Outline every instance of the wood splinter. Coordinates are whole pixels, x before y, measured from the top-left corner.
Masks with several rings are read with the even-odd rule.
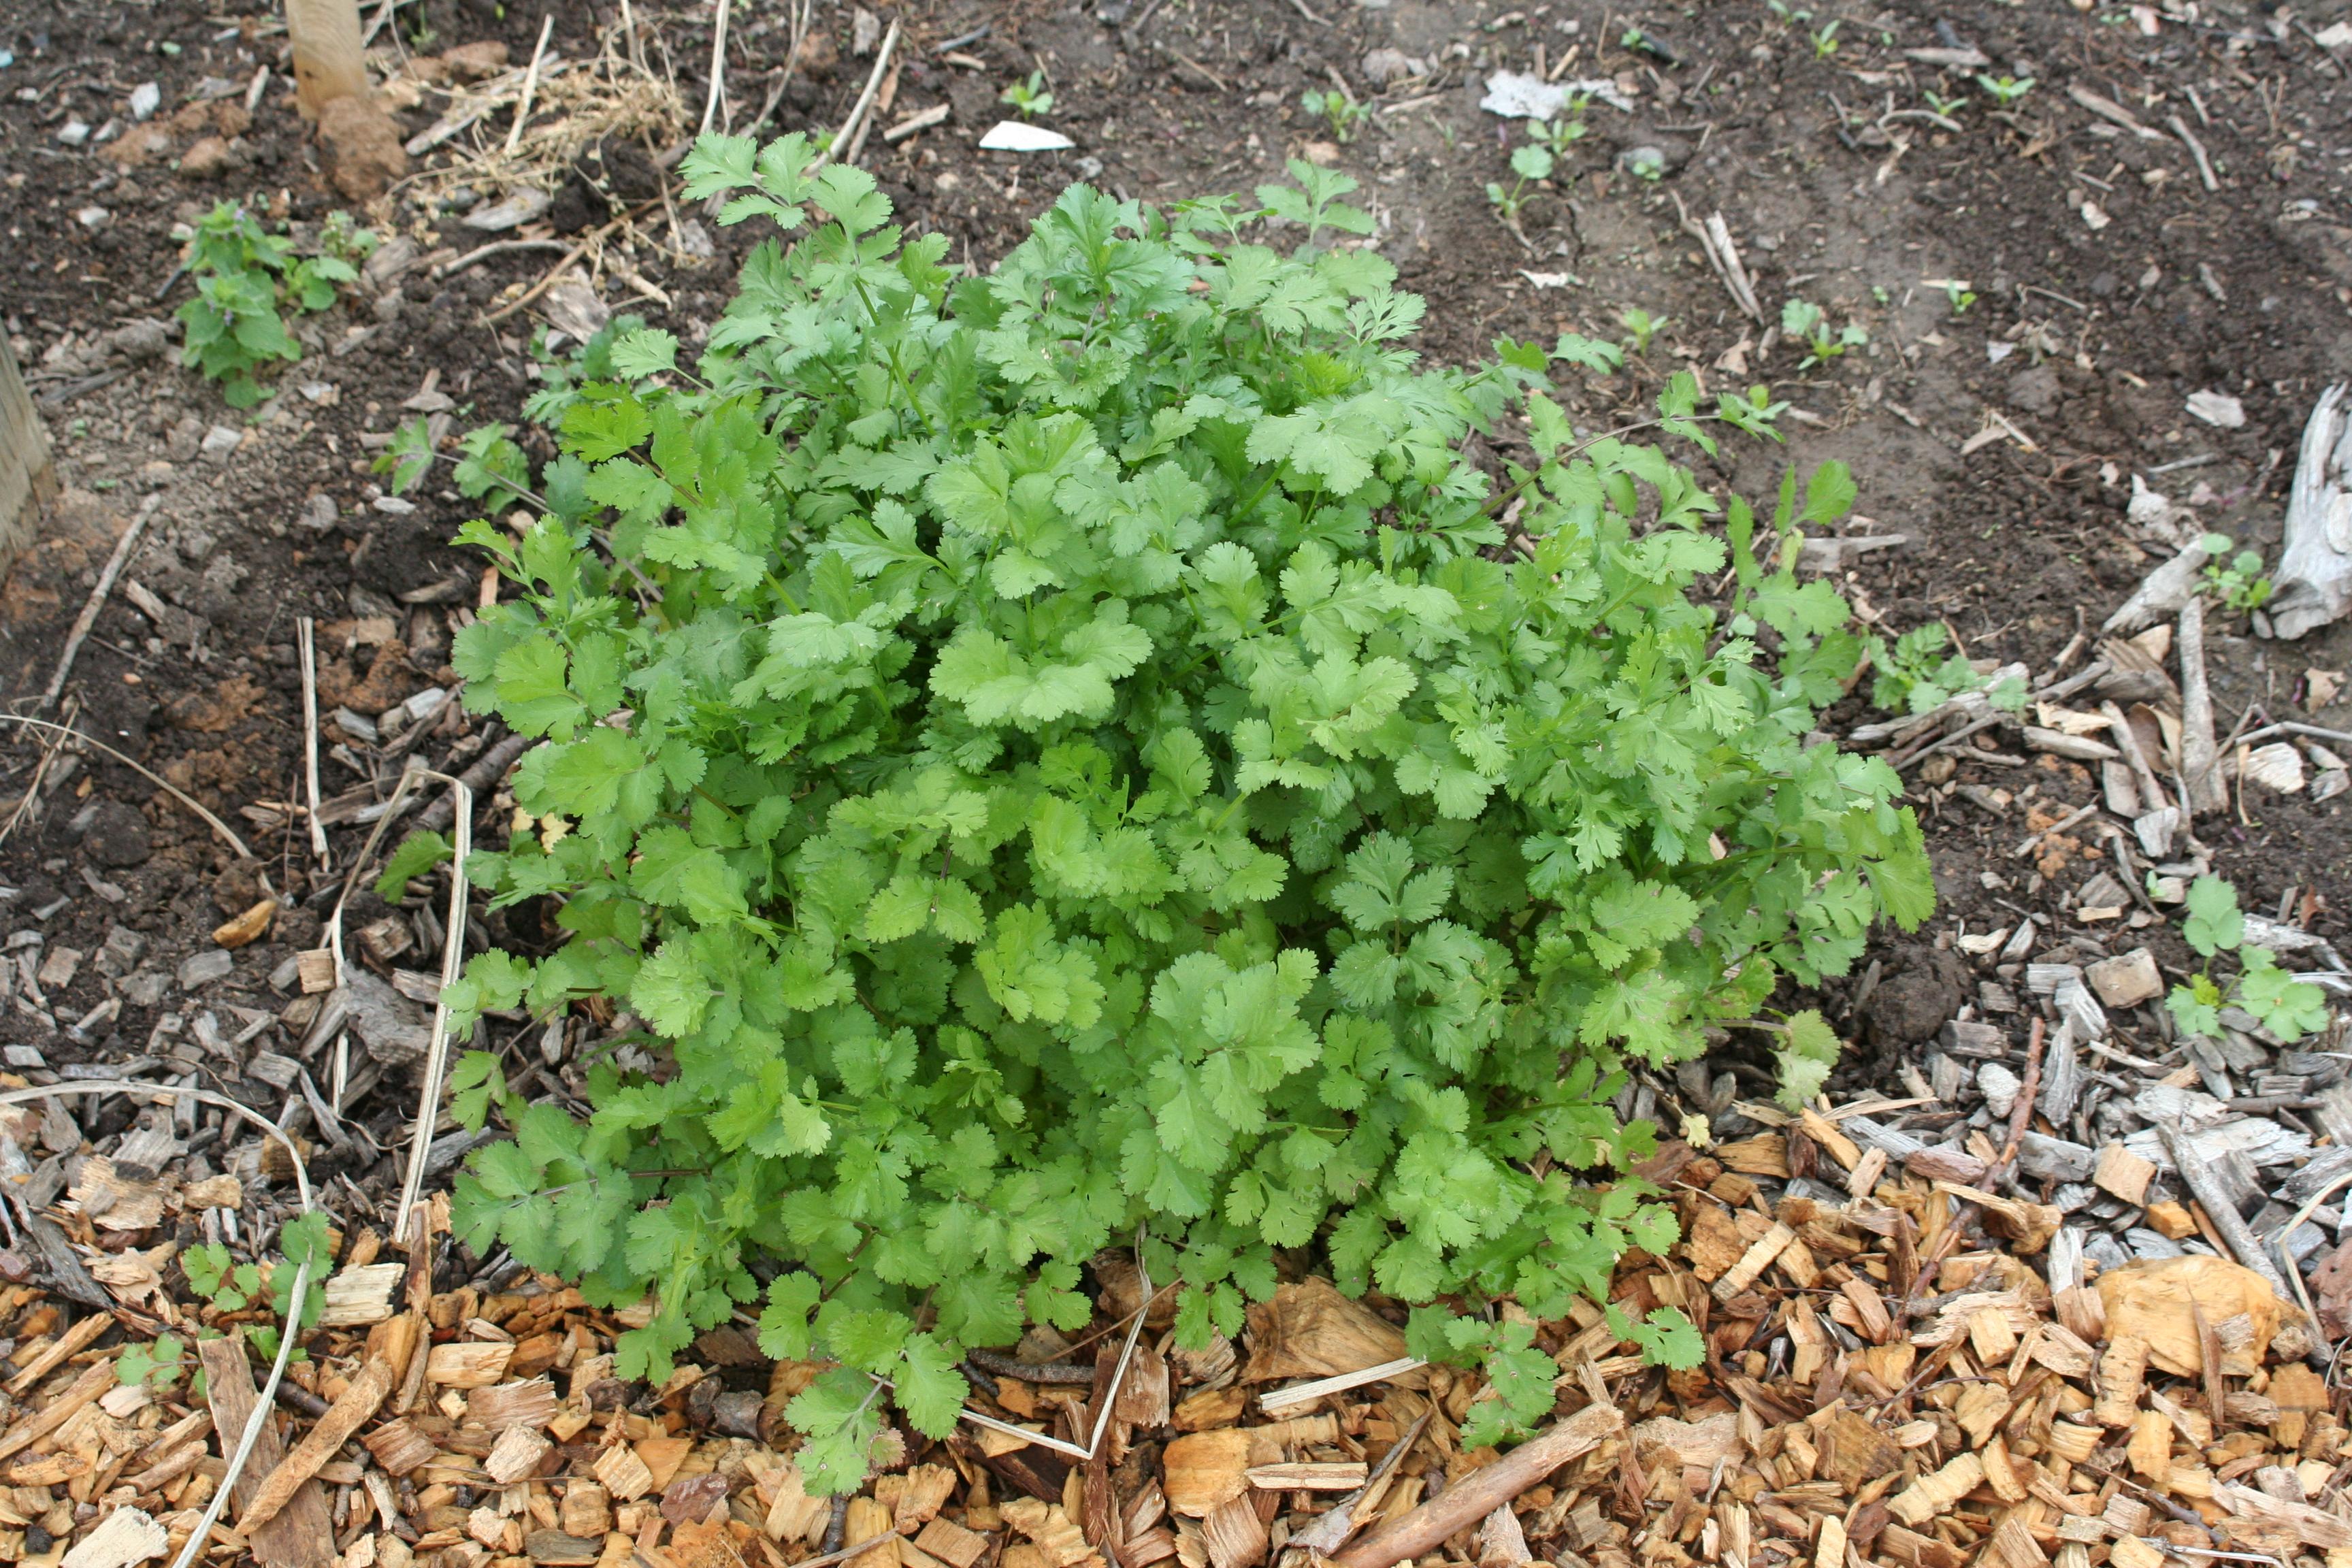
[[[1537,1485],[1561,1466],[1588,1453],[1624,1427],[1623,1415],[1612,1405],[1591,1405],[1559,1423],[1496,1462],[1467,1476],[1433,1499],[1374,1531],[1362,1542],[1331,1559],[1337,1568],[1388,1568],[1433,1550],[1461,1530],[1478,1524],[1495,1510]]]

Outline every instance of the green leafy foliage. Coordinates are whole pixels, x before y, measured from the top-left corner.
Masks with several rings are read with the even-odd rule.
[[[1775,1055],[1780,1079],[1777,1098],[1788,1110],[1798,1110],[1821,1092],[1841,1052],[1842,1043],[1818,1010],[1808,1009],[1794,1015],[1787,1020]]]
[[[2210,560],[2203,569],[2200,579],[2205,591],[2229,608],[2242,615],[2263,606],[2273,595],[2274,584],[2263,571],[2262,553],[2252,549],[2231,553],[2235,544],[2226,534],[2208,533],[2200,542]]]
[[[1705,1361],[1705,1338],[1679,1309],[1665,1307],[1654,1308],[1643,1320],[1634,1320],[1612,1303],[1604,1313],[1611,1329],[1622,1341],[1636,1345],[1648,1363],[1674,1370],[1692,1370]]]
[[[1322,119],[1336,142],[1344,144],[1352,142],[1359,132],[1370,120],[1371,110],[1369,106],[1336,90],[1307,89],[1302,94],[1301,106],[1307,114]]]
[[[358,280],[357,264],[374,248],[375,237],[352,226],[346,214],[330,215],[318,255],[297,256],[292,239],[268,232],[242,207],[224,201],[195,225],[183,259],[197,293],[175,313],[184,325],[183,363],[199,368],[207,379],[223,383],[223,397],[232,407],[252,407],[264,395],[257,374],[275,362],[298,362],[301,353],[278,312],[282,303],[306,312],[324,310],[334,302],[340,287]]]
[[[116,1374],[121,1384],[127,1386],[144,1384],[159,1389],[169,1387],[194,1365],[184,1342],[175,1335],[167,1332],[159,1334],[151,1344],[127,1344],[116,1358]]]
[[[405,897],[411,883],[430,869],[452,859],[453,848],[446,837],[437,832],[423,831],[411,835],[395,848],[374,885],[374,890],[384,901],[396,903]]]
[[[182,1255],[183,1268],[192,1290],[224,1312],[241,1311],[263,1289],[263,1274],[257,1266],[252,1263],[236,1264],[227,1249],[217,1244],[196,1244]]]
[[[590,1068],[585,1120],[515,1097],[482,1052],[456,1068],[456,1114],[508,1125],[459,1178],[454,1217],[466,1244],[579,1279],[590,1300],[650,1309],[618,1347],[620,1374],[660,1376],[677,1349],[755,1300],[769,1353],[837,1362],[789,1406],[813,1487],[851,1487],[876,1455],[887,1401],[934,1436],[955,1420],[964,1349],[1013,1342],[1031,1321],[1080,1327],[1084,1260],[1139,1237],[1151,1276],[1179,1283],[1179,1342],[1231,1332],[1276,1283],[1276,1250],[1320,1244],[1341,1287],[1415,1302],[1513,1296],[1538,1318],[1602,1294],[1622,1249],[1670,1244],[1673,1213],[1626,1172],[1653,1144],[1609,1109],[1624,1065],[1694,1056],[1711,1023],[1749,1017],[1780,982],[1844,971],[1881,914],[1915,925],[1933,906],[1918,828],[1887,765],[1803,742],[1863,653],[1835,592],[1792,574],[1796,528],[1836,520],[1853,488],[1832,466],[1760,520],[1653,447],[1572,437],[1541,347],[1501,342],[1489,366],[1427,369],[1402,343],[1422,314],[1377,253],[1329,243],[1370,229],[1346,176],[1294,163],[1294,184],[1157,212],[1074,186],[990,276],[956,279],[940,237],[903,239],[866,173],[811,162],[801,137],[706,140],[686,159],[687,197],[798,234],[758,246],[692,374],[612,374],[572,386],[533,527],[464,531],[522,592],[461,631],[452,656],[471,704],[536,737],[513,785],[539,831],[468,861],[494,905],[551,899],[565,940],[544,956],[480,953],[445,997],[462,1037],[488,1007],[551,1013],[595,996],[641,1020],[624,1058]],[[1658,396],[1659,429],[1711,450],[1719,424],[1770,433],[1761,392],[1702,408],[1687,373]],[[1535,1417],[1539,1389],[1528,1342],[1496,1340],[1495,1435]],[[1507,414],[1525,418],[1533,464],[1490,476],[1461,454]],[[1728,614],[1693,602],[1694,584],[1730,569]],[[1517,500],[1516,554],[1494,517]]]
[[[1803,344],[1807,352],[1798,366],[1801,370],[1841,357],[1853,348],[1867,345],[1870,334],[1859,323],[1849,320],[1843,328],[1832,331],[1826,314],[1820,306],[1797,297],[1785,301],[1780,322],[1780,331]]]
[[[2192,949],[2209,961],[2206,969],[2173,987],[2165,1003],[2177,1026],[2185,1032],[2216,1039],[2221,1032],[2221,1009],[2231,1005],[2242,1009],[2280,1039],[2291,1043],[2326,1027],[2329,1016],[2324,991],[2280,966],[2271,949],[2248,941],[2246,923],[2232,883],[2207,875],[2194,879],[2188,892],[2182,934]],[[2239,971],[2233,982],[2225,983],[2213,975],[2211,961],[2227,954],[2235,956]]]
[[[1024,120],[1033,120],[1052,110],[1055,96],[1047,89],[1044,71],[1033,71],[1025,80],[1016,80],[1006,87],[1000,95],[1000,100],[1012,107]]]
[[[1867,644],[1876,671],[1871,700],[1878,707],[1899,712],[1925,714],[1959,695],[1983,690],[1994,706],[2011,712],[2021,710],[2026,695],[2022,683],[2011,679],[1990,686],[1987,677],[1959,654],[1945,655],[1950,634],[1942,622],[1928,622],[1900,635],[1891,647],[1874,636]]]

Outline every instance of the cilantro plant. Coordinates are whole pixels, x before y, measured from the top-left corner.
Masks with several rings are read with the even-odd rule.
[[[1993,686],[1969,660],[1956,653],[1945,655],[1951,635],[1941,622],[1928,622],[1900,635],[1891,646],[1874,637],[1867,643],[1876,670],[1871,700],[1882,709],[1916,715],[1928,712],[1956,697],[1982,689],[1993,705],[2009,712],[2021,710],[2026,695],[2022,683],[2011,679]]]
[[[1551,152],[1542,142],[1531,142],[1514,150],[1508,160],[1514,178],[1508,187],[1497,182],[1488,182],[1485,189],[1488,201],[1506,226],[1517,223],[1528,197],[1527,188],[1530,183],[1549,179],[1556,164]]]
[[[2203,535],[2200,544],[2210,558],[2201,574],[2203,590],[2232,611],[2246,615],[2266,604],[2274,590],[2273,581],[2262,572],[2263,559],[2259,551],[2246,550],[2231,556],[2234,542],[2226,535],[2216,532]]]
[[[1055,95],[1046,89],[1045,73],[1041,70],[1032,72],[1025,81],[1017,79],[1006,87],[1000,95],[1000,100],[1012,107],[1025,121],[1051,112],[1055,100]]]
[[[224,201],[196,225],[182,261],[195,284],[196,295],[175,312],[184,325],[183,363],[222,383],[224,398],[232,407],[252,407],[264,395],[256,374],[274,362],[298,362],[301,353],[278,313],[281,302],[312,313],[334,303],[339,287],[358,279],[357,263],[374,248],[373,233],[352,227],[346,214],[330,215],[320,255],[299,257],[289,237],[270,234],[242,207]]]
[[[2178,1026],[2189,1033],[2216,1039],[2221,1035],[2221,1009],[2231,1005],[2243,1009],[2283,1041],[2293,1042],[2327,1026],[2328,1012],[2323,991],[2279,966],[2271,949],[2246,941],[2244,920],[2233,884],[2210,875],[2196,879],[2188,891],[2183,937],[2209,963],[2184,984],[2177,984],[2167,997],[2167,1007]],[[2212,961],[2226,953],[2233,954],[2240,971],[2232,983],[2215,978]]]
[[[1301,106],[1306,113],[1324,120],[1336,142],[1345,144],[1352,142],[1360,130],[1370,121],[1371,108],[1336,90],[1308,89],[1302,94]]]
[[[902,237],[868,173],[834,164],[810,179],[808,142],[705,138],[688,160],[686,195],[797,237],[762,240],[689,375],[666,337],[627,334],[565,410],[541,518],[520,539],[478,521],[463,531],[519,591],[458,635],[467,701],[534,737],[513,789],[536,826],[467,863],[496,904],[550,900],[566,940],[545,956],[479,953],[445,995],[464,1035],[488,1007],[551,1015],[593,997],[626,1016],[585,1084],[586,1119],[510,1094],[487,1052],[459,1064],[452,1110],[514,1131],[476,1152],[455,1200],[460,1235],[649,1313],[618,1345],[620,1375],[658,1377],[694,1334],[756,1301],[768,1352],[836,1363],[788,1407],[811,1486],[839,1492],[866,1473],[890,1400],[926,1434],[956,1421],[963,1351],[1088,1320],[1082,1266],[1100,1247],[1139,1244],[1154,1278],[1180,1281],[1179,1342],[1231,1332],[1276,1282],[1276,1249],[1318,1246],[1340,1287],[1414,1302],[1511,1296],[1538,1319],[1604,1292],[1621,1250],[1671,1239],[1671,1213],[1625,1172],[1653,1143],[1609,1109],[1624,1065],[1695,1056],[1710,1023],[1750,1016],[1779,983],[1844,971],[1881,914],[1915,925],[1933,908],[1920,833],[1888,765],[1803,742],[1864,648],[1832,586],[1793,575],[1801,528],[1834,522],[1854,494],[1840,467],[1785,479],[1769,522],[1625,430],[1579,440],[1548,389],[1556,356],[1506,339],[1482,367],[1428,368],[1406,346],[1423,302],[1396,291],[1347,177],[1294,162],[1295,184],[1156,211],[1073,186],[989,276],[951,273],[944,236]],[[1762,389],[1702,410],[1684,373],[1641,427],[1712,451],[1717,426],[1769,434]],[[1490,474],[1463,454],[1508,416],[1528,464]],[[1720,614],[1692,595],[1728,567],[1731,604]]]
[[[1825,312],[1818,305],[1794,297],[1784,303],[1780,331],[1803,345],[1807,353],[1798,367],[1801,370],[1841,357],[1852,348],[1866,345],[1870,336],[1859,323],[1851,321],[1842,329],[1832,333]]]
[[[192,1390],[198,1398],[203,1396],[203,1373],[189,1352],[189,1346],[177,1336],[167,1332],[159,1334],[152,1343],[126,1345],[116,1357],[115,1370],[119,1383],[125,1386],[147,1385],[159,1390],[169,1388],[182,1376],[193,1373]]]
[[[452,462],[451,481],[464,497],[501,507],[518,500],[537,500],[529,488],[529,459],[512,437],[513,427],[499,422],[475,427],[455,440],[453,452],[436,451],[429,421],[422,416],[401,426],[373,465],[374,471],[389,475],[388,489],[395,495],[405,495],[420,486],[436,460],[445,458]]]
[[[1977,84],[2003,107],[2007,107],[2024,98],[2037,84],[2035,78],[2016,79],[2006,75],[1998,77],[1979,73],[1975,79]]]
[[[1796,1112],[1821,1092],[1840,1054],[1841,1042],[1818,1010],[1808,1009],[1791,1016],[1780,1028],[1780,1043],[1774,1053],[1780,1080],[1777,1097],[1784,1108]]]

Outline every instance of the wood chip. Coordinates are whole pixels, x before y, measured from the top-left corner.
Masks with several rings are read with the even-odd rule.
[[[134,1507],[116,1507],[61,1558],[61,1568],[128,1568],[165,1553],[170,1544],[170,1531],[147,1513]]]
[[[1250,1487],[1271,1491],[1294,1490],[1348,1491],[1364,1484],[1370,1469],[1364,1462],[1291,1462],[1252,1467],[1245,1474]]]
[[[307,1477],[293,1488],[290,1498],[266,1521],[247,1534],[255,1557],[268,1568],[330,1568],[336,1557],[331,1521],[320,1484]],[[234,1443],[246,1427],[259,1397],[241,1334],[233,1331],[228,1337],[197,1342],[196,1352],[206,1378],[206,1396],[215,1433],[226,1446]],[[246,1466],[230,1490],[231,1504],[239,1510],[250,1503],[285,1456],[271,1422],[263,1423]]]
[[[921,1528],[913,1543],[923,1552],[953,1568],[972,1568],[988,1548],[989,1538],[941,1516],[934,1518]]]
[[[453,1388],[482,1388],[497,1383],[503,1377],[515,1348],[513,1344],[492,1342],[466,1341],[433,1346],[427,1356],[425,1373],[428,1382]]]
[[[382,1360],[371,1359],[307,1435],[272,1468],[238,1513],[238,1530],[250,1538],[257,1528],[278,1516],[298,1490],[375,1413],[390,1392],[394,1379],[391,1368]]]
[[[2095,1185],[2126,1203],[2137,1205],[2144,1203],[2148,1186],[2158,1169],[2155,1163],[2134,1153],[2120,1142],[2111,1142],[2102,1148],[2093,1177]]]
[[[1727,1301],[1750,1287],[1796,1238],[1796,1232],[1786,1225],[1775,1222],[1762,1237],[1756,1241],[1731,1268],[1714,1283],[1712,1289],[1717,1300]]]
[[[595,1477],[614,1500],[625,1502],[643,1497],[655,1489],[652,1472],[633,1447],[623,1445],[605,1448],[591,1467]]]
[[[383,1423],[362,1438],[362,1442],[386,1474],[398,1478],[405,1476],[439,1456],[439,1447],[407,1418],[401,1417]]]
[[[511,1485],[531,1475],[553,1446],[541,1432],[529,1426],[517,1425],[507,1426],[482,1462],[485,1472],[499,1485]]]

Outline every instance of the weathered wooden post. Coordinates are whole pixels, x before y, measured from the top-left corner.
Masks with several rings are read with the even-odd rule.
[[[315,122],[331,178],[346,199],[369,201],[406,171],[406,159],[397,127],[373,96],[365,68],[358,0],[287,0],[288,25],[301,114]]]
[[[48,435],[37,413],[5,334],[0,334],[0,576],[4,576],[20,554],[32,543],[41,507],[55,496],[57,489]]]

